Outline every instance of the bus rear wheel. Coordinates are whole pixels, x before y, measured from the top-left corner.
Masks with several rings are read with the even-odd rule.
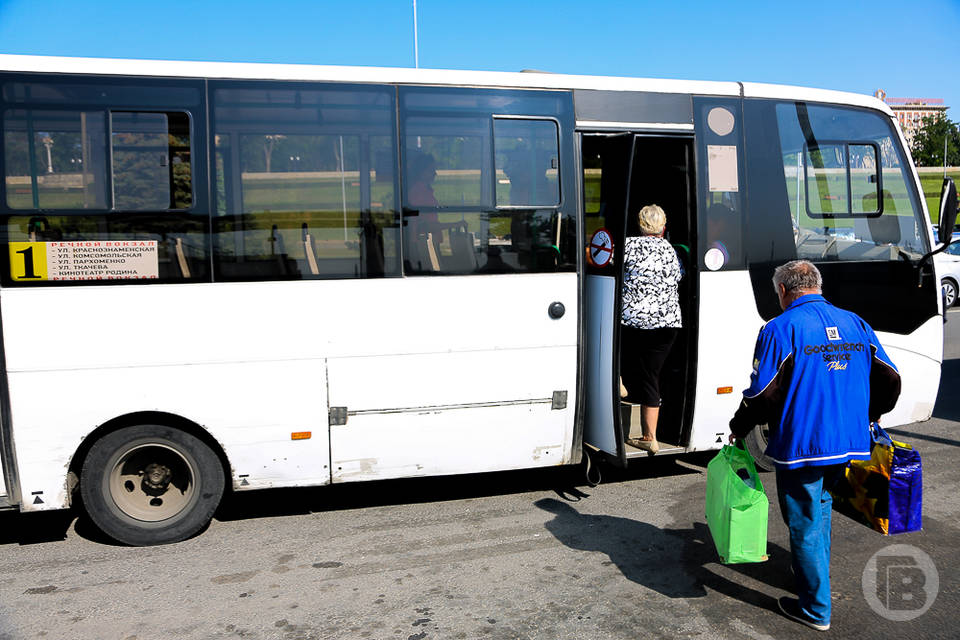
[[[769,429],[768,425],[757,425],[744,439],[744,443],[754,460],[757,470],[763,472],[773,471],[775,467],[773,459],[765,454],[768,441]]]
[[[94,443],[83,462],[80,486],[84,508],[95,525],[108,536],[121,543],[137,546],[164,544],[181,541],[197,533],[210,522],[223,494],[225,482],[223,468],[218,457],[208,445],[189,433],[163,425],[136,425],[111,432]]]

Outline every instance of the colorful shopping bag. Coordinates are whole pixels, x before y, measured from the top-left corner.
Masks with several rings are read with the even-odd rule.
[[[707,466],[706,519],[717,551],[723,563],[736,563],[759,562],[767,560],[767,525],[769,504],[752,457],[742,446],[728,446],[723,447]]]
[[[887,535],[920,530],[922,526],[922,462],[919,454],[911,445],[894,440],[877,424],[871,424],[872,441],[871,460],[850,462],[845,471],[845,477],[839,481],[832,491],[835,509],[863,523],[882,534]]]

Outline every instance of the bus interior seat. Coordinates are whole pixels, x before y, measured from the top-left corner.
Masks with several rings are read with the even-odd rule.
[[[188,279],[192,276],[190,270],[184,251],[183,244],[183,238],[177,237],[175,241],[175,253],[182,277]]]
[[[450,229],[448,232],[449,236],[451,253],[450,258],[444,257],[445,269],[460,273],[473,273],[479,267],[475,247],[475,234],[464,229]]]
[[[417,255],[413,262],[417,270],[424,272],[439,272],[440,268],[439,253],[437,249],[435,240],[432,232],[428,232],[417,235],[416,244]]]
[[[868,225],[872,241],[878,245],[883,244],[898,245],[901,239],[901,235],[899,219],[896,215],[886,214],[875,218],[868,218]]]
[[[307,264],[310,274],[315,276],[320,274],[319,267],[317,262],[316,255],[311,234],[308,233],[304,224],[303,235],[303,243]]]
[[[901,242],[901,233],[899,219],[896,215],[896,209],[895,202],[889,190],[883,190],[881,194],[883,209],[881,215],[867,218],[867,223],[871,239],[877,245],[885,244],[896,245]],[[876,194],[871,193],[864,196],[862,200],[863,210],[869,212],[878,210]]]

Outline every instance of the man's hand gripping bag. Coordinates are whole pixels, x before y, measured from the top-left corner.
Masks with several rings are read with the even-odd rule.
[[[706,499],[706,518],[716,549],[723,563],[736,563],[759,562],[766,560],[768,510],[769,504],[751,455],[745,449],[728,445],[723,447],[708,465]]]

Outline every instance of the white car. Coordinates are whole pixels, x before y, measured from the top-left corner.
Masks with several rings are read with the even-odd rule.
[[[941,284],[944,294],[945,305],[948,308],[952,306],[957,302],[958,294],[960,291],[960,243],[956,243],[950,245],[945,251],[934,256],[937,272],[941,280]]]

